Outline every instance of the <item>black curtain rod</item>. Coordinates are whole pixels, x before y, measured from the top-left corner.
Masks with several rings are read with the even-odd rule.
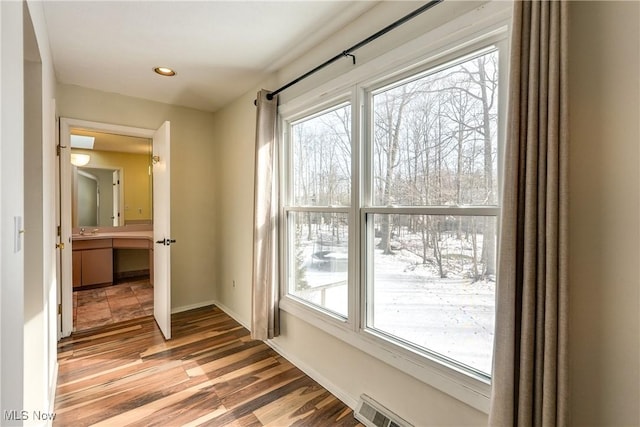
[[[352,52],[366,45],[392,30],[403,24],[429,9],[445,0],[432,0],[419,8],[399,19],[363,40],[347,49],[302,75],[267,95],[267,97],[270,101],[276,95],[315,73],[320,70],[341,58],[346,57],[350,57],[355,65],[356,59]]]

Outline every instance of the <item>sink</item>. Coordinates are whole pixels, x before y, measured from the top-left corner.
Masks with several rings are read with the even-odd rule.
[[[98,236],[100,234],[97,232],[87,232],[83,233],[74,233],[70,236],[73,238],[92,237]]]

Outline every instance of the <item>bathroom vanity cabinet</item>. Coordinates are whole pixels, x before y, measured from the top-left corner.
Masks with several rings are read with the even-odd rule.
[[[94,239],[90,240],[78,240],[73,242],[72,263],[73,261],[73,287],[78,287],[99,284],[108,284],[113,282],[113,256],[112,239]]]
[[[72,278],[73,288],[77,289],[85,286],[96,285],[111,285],[116,277],[114,251],[135,249],[148,251],[150,275],[150,281],[153,285],[153,255],[152,232],[148,232],[125,232],[103,233],[84,235],[77,235],[72,238],[72,255],[73,271]]]

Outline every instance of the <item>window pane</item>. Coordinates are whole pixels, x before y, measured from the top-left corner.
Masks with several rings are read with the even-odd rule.
[[[439,71],[378,92],[373,97],[373,204],[380,206],[497,205],[497,150],[498,52],[493,51],[444,68]]]
[[[291,150],[293,166],[292,174],[293,186],[292,203],[297,206],[346,206],[350,204],[351,168],[351,105],[346,105],[323,113],[310,119],[296,123],[291,126]]]
[[[367,298],[367,326],[410,344],[430,351],[489,375],[491,370],[494,327],[496,239],[496,217],[416,215],[375,215],[367,215],[367,222],[372,221],[376,236],[368,240],[375,246],[368,248],[368,260],[373,277],[368,280]]]
[[[290,212],[288,221],[290,246],[289,259],[289,294],[290,294],[347,318],[348,312],[348,290],[347,286],[348,272],[348,214],[309,212]]]

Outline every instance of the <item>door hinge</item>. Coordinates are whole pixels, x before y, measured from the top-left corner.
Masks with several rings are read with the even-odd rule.
[[[57,227],[57,236],[60,237],[61,235],[61,227],[59,224]]]
[[[62,314],[62,309],[61,304],[58,304],[57,309],[57,314],[60,315]]]

